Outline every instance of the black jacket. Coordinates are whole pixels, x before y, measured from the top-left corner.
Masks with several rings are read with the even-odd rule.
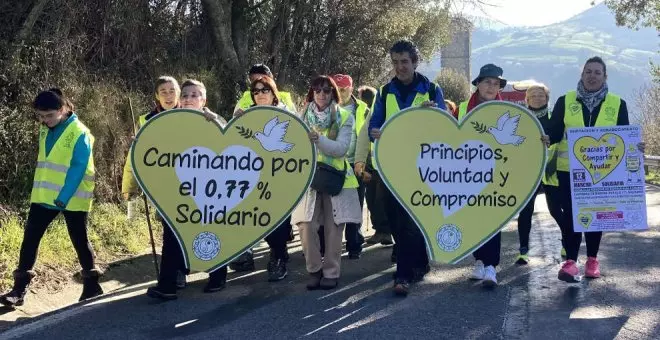
[[[553,108],[549,126],[545,132],[550,138],[551,144],[559,143],[563,139],[565,128],[564,120],[565,112],[565,96],[561,96],[557,100]],[[582,103],[582,109],[585,127],[593,127],[597,120],[601,108],[602,102],[594,108],[593,112],[589,112],[586,106]],[[618,126],[629,125],[629,117],[627,109],[627,103],[621,98],[617,123]],[[577,102],[581,102],[579,98]]]

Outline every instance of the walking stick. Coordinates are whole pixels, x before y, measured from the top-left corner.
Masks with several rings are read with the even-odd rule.
[[[146,220],[148,225],[151,247],[152,248],[153,262],[155,267],[156,277],[159,278],[159,266],[155,247],[155,243],[153,234],[153,230],[150,219],[150,214],[148,201],[146,195],[142,193],[141,197],[142,196],[145,207]],[[137,136],[137,131],[135,123],[134,111],[133,110],[131,98],[129,96],[129,105],[132,118],[134,135]]]

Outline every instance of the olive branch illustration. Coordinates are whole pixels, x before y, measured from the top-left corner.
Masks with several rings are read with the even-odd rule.
[[[488,132],[488,127],[484,124],[477,122],[471,122],[471,123],[476,131],[481,134]]]
[[[240,134],[243,138],[248,139],[253,137],[253,133],[251,129],[240,126],[236,126],[236,127],[239,131],[239,136]]]

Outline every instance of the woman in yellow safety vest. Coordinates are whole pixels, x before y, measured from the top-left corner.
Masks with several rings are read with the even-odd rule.
[[[597,127],[606,126],[629,125],[629,120],[626,102],[618,96],[610,92],[606,81],[607,77],[606,65],[601,57],[592,57],[585,62],[577,88],[558,98],[553,109],[548,136],[544,136],[545,143],[557,144],[557,172],[564,222],[560,224],[567,259],[562,265],[557,277],[561,280],[568,282],[580,281],[579,270],[576,263],[582,238],[582,233],[573,232],[573,218],[569,171],[568,144],[566,137],[566,129],[574,127]],[[585,276],[589,278],[600,278],[600,270],[597,258],[602,232],[589,232],[585,234],[587,253],[587,259],[585,267]],[[644,145],[638,147],[643,151]]]
[[[292,229],[289,215],[271,234],[269,234],[265,239],[269,246],[270,250],[269,255],[270,257],[267,265],[268,281],[275,282],[283,279],[288,275],[286,263],[289,259],[287,245]],[[261,76],[253,79],[250,85],[250,100],[254,103],[250,106],[274,106],[284,110],[289,110],[287,106],[281,101],[280,93],[273,79],[268,76]],[[221,279],[226,276],[226,268],[221,268],[211,274],[211,281]],[[234,118],[241,116],[245,112],[241,109],[237,109],[234,113]],[[243,262],[249,262],[254,267],[253,258],[249,254]],[[207,118],[214,118],[213,114],[206,113]]]
[[[468,101],[462,102],[459,106],[458,120],[460,121],[471,111],[480,104],[491,101],[502,100],[500,93],[501,89],[505,87],[507,81],[502,77],[503,69],[493,64],[487,64],[480,68],[480,74],[471,82],[477,88]],[[475,266],[469,278],[473,280],[482,280],[483,285],[487,287],[497,286],[496,269],[500,262],[501,242],[501,232],[498,232],[489,240],[485,243],[473,253],[475,260]]]
[[[548,156],[548,160],[542,180],[543,189],[548,208],[551,215],[559,225],[564,222],[558,194],[558,183],[556,171],[557,155],[554,146],[549,149]],[[549,98],[550,92],[547,86],[541,83],[536,83],[529,86],[526,91],[526,99],[527,107],[537,118],[541,124],[544,130],[548,130],[551,116],[548,107]],[[518,215],[519,255],[515,263],[521,265],[525,265],[529,263],[529,237],[532,225],[532,219],[536,196],[536,191],[532,196],[527,204]]]
[[[318,76],[311,83],[307,96],[307,105],[300,115],[310,128],[310,140],[317,145],[317,171],[315,177],[324,172],[345,172],[343,186],[338,194],[333,196],[328,192],[322,192],[310,187],[292,214],[291,223],[297,225],[300,232],[307,271],[311,276],[307,284],[307,289],[332,289],[337,286],[340,275],[340,268],[343,230],[346,223],[360,223],[362,219],[357,191],[358,182],[346,158],[353,131],[354,120],[351,113],[339,107],[339,93],[335,83],[329,76]],[[324,227],[325,252],[322,256],[318,231],[322,223]]]
[[[156,101],[156,107],[148,113],[140,116],[138,120],[138,128],[144,126],[146,122],[159,114],[168,110],[175,109],[180,107],[180,101],[181,89],[177,80],[170,76],[161,76],[155,82],[154,89],[154,93]],[[139,190],[137,182],[132,171],[131,157],[127,155],[123,171],[122,188],[122,193],[125,200],[131,200],[138,194]],[[185,288],[186,284],[185,274],[187,270],[184,263],[180,248],[177,243],[176,247],[178,254],[171,257],[180,259],[177,263],[178,268],[175,279],[176,283],[173,294],[176,296],[175,292],[176,288],[180,289]],[[163,227],[163,249],[167,248],[167,245],[173,242],[177,242],[174,235],[165,221],[157,212],[156,219],[160,221]],[[162,279],[163,273],[159,273],[160,275],[159,280],[169,281],[169,279]]]
[[[94,138],[90,131],[78,118],[73,106],[59,89],[55,88],[38,94],[33,103],[37,118],[41,123],[39,131],[39,145],[36,168],[30,201],[31,203],[20,252],[18,268],[14,272],[14,284],[12,290],[0,297],[0,304],[12,307],[23,305],[27,288],[36,273],[33,271],[40,242],[48,226],[61,212],[64,216],[69,234],[76,251],[82,268],[83,288],[80,301],[103,294],[99,281],[100,271],[95,267],[93,251],[87,235],[88,214],[92,206],[95,170],[92,153]]]

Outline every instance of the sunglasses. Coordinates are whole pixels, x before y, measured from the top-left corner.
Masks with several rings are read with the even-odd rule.
[[[319,94],[322,92],[326,94],[330,94],[332,92],[332,88],[325,87],[323,88],[313,88],[314,93]]]
[[[265,94],[267,94],[271,92],[271,89],[269,88],[264,88],[266,87],[258,89],[253,89],[252,92],[252,94],[256,95],[260,93]]]

